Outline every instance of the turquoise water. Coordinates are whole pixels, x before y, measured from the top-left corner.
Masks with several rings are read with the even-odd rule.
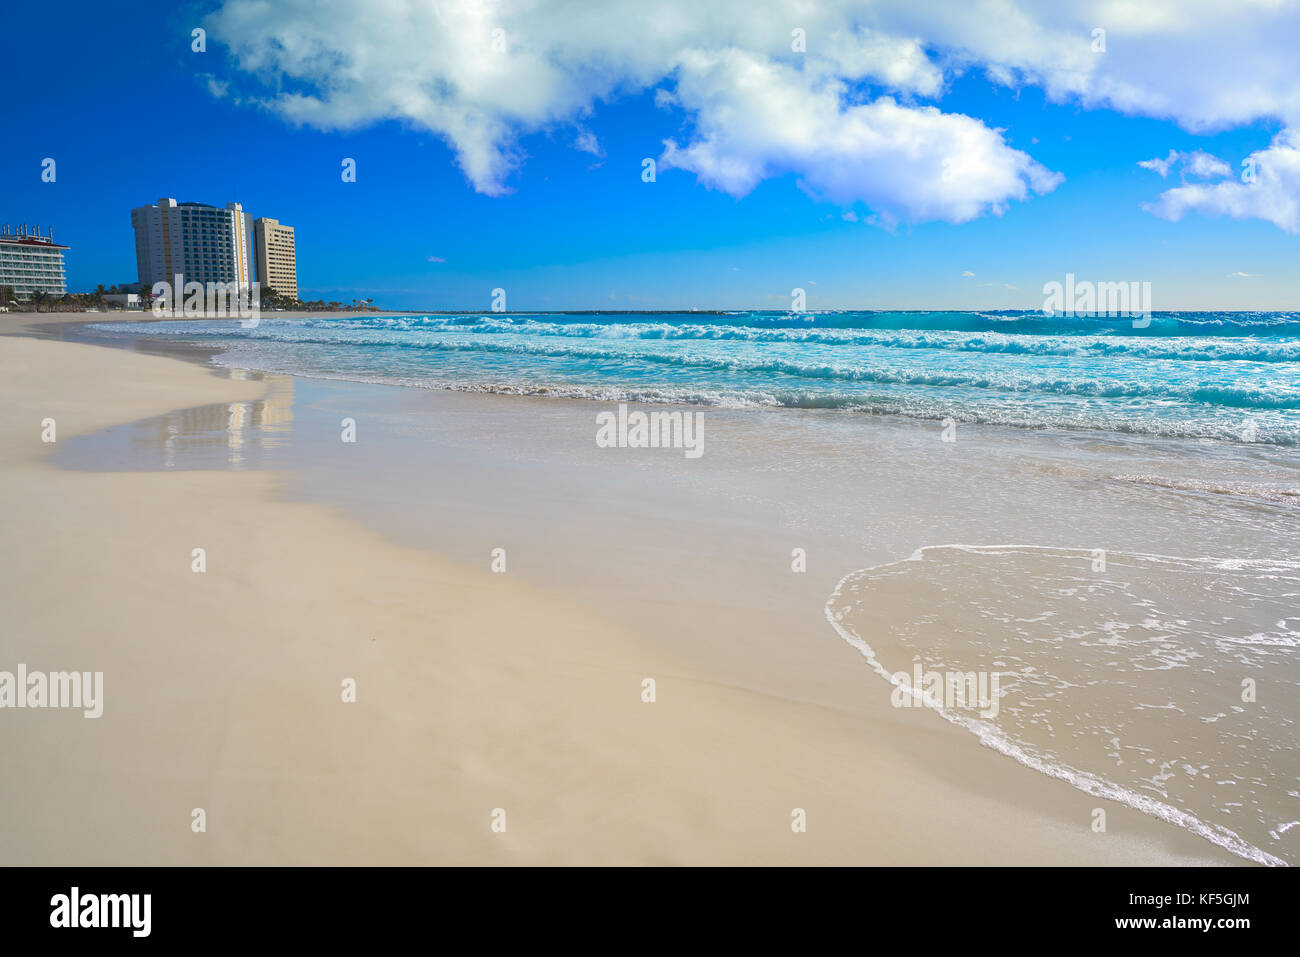
[[[247,330],[236,321],[196,320],[102,325],[95,328],[110,334],[145,335],[222,343],[218,364],[268,371],[462,390],[721,405],[823,408],[1015,426],[1095,430],[1300,446],[1300,313],[1156,313],[1145,329],[1124,318],[1047,317],[1035,312],[857,312],[817,313],[741,312],[724,314],[483,314],[281,318],[272,313]]]

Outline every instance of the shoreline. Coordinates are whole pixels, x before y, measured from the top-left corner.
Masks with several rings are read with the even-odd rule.
[[[41,590],[12,595],[17,633],[36,621],[50,643],[81,655],[92,648],[73,626],[87,617],[116,624],[112,645],[117,658],[147,673],[161,618],[195,623],[215,647],[170,648],[179,675],[201,665],[220,680],[196,679],[190,694],[152,694],[137,684],[136,721],[104,737],[119,760],[146,743],[136,764],[159,787],[146,796],[104,770],[80,725],[26,720],[10,751],[35,765],[43,747],[68,748],[127,804],[132,796],[149,808],[92,862],[135,863],[1246,863],[1193,836],[1114,804],[1107,836],[1088,832],[1088,809],[1098,802],[1007,761],[929,716],[891,712],[832,674],[855,658],[820,621],[824,644],[799,685],[779,676],[753,680],[771,661],[720,676],[718,653],[655,644],[589,601],[523,572],[494,575],[457,554],[410,547],[381,522],[367,529],[356,511],[284,497],[295,479],[275,472],[86,473],[55,470],[38,446],[5,463],[9,500],[70,501],[83,516],[128,505],[107,541],[124,541],[159,580],[138,582],[107,555],[94,560],[96,578],[68,581],[79,599],[41,617]],[[27,409],[61,406],[59,439],[210,402],[256,400],[260,390],[172,360],[85,345],[3,338],[11,401]],[[193,581],[186,557],[160,563],[142,527],[200,529],[253,564],[210,566],[224,602],[176,598]],[[27,820],[24,837],[54,832],[54,809],[75,810],[78,804],[53,785],[6,800],[6,820]],[[77,527],[56,522],[53,537],[36,508],[20,530],[45,542],[29,577],[50,574]],[[384,693],[377,712],[337,702],[337,676],[363,662]],[[52,844],[24,843],[11,831],[2,842],[8,860],[78,863],[76,833]],[[192,792],[221,793],[226,826],[191,835],[182,778]],[[144,730],[185,699],[211,706],[161,734]],[[26,635],[6,655],[36,668],[42,646]],[[654,706],[640,701],[640,681],[648,672],[668,676]],[[519,807],[506,834],[492,834],[487,818],[494,807]],[[53,378],[52,397],[27,395],[42,388],[19,359],[42,365]],[[133,848],[161,819],[175,819],[178,833]],[[187,731],[205,744],[174,772]],[[790,812],[800,806],[810,813],[807,834],[790,832]],[[115,667],[105,667],[108,711],[112,717]],[[498,409],[530,409],[537,399],[512,399]],[[401,820],[433,819],[418,837]],[[463,396],[444,410],[468,409],[481,397]],[[227,660],[233,654],[258,663],[245,670]],[[339,832],[363,845],[338,850]],[[440,638],[425,633],[429,621],[439,622]]]
[[[805,411],[952,423],[957,428],[1000,428],[1025,433],[1116,441],[1180,443],[1187,449],[1208,443],[1230,451],[1250,448],[1282,456],[1299,441],[1286,387],[1276,400],[1261,397],[1237,380],[1243,374],[1268,376],[1285,368],[1295,346],[1238,346],[1254,337],[1217,339],[1205,365],[1185,362],[1185,335],[1153,338],[1150,344],[1113,345],[1107,337],[1060,330],[1036,337],[1036,328],[960,330],[955,346],[942,329],[926,327],[914,332],[893,324],[837,327],[804,335],[803,328],[706,329],[677,336],[656,325],[609,337],[588,324],[535,328],[531,319],[518,327],[486,315],[465,317],[464,331],[503,335],[461,335],[461,325],[442,326],[445,316],[383,317],[373,329],[367,318],[291,313],[268,321],[309,320],[246,335],[205,320],[191,334],[188,321],[149,320],[123,332],[110,332],[113,323],[77,322],[100,327],[78,335],[86,341],[117,336],[133,340],[129,347],[149,349],[205,348],[217,367],[254,369],[308,378],[499,395],[674,405],[689,409]],[[1146,365],[1178,366],[1164,385],[1131,376],[1122,363],[1130,354]],[[740,341],[734,357],[718,349],[734,339]],[[1249,373],[1229,368],[1234,360],[1251,363]],[[161,322],[165,334],[156,337],[145,331]],[[811,341],[806,356],[790,350]],[[114,324],[133,326],[129,316]]]

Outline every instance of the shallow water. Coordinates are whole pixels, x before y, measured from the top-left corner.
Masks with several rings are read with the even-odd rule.
[[[1300,708],[1300,562],[1195,558],[1049,548],[941,546],[922,550],[909,559],[847,575],[826,607],[836,631],[861,651],[878,673],[901,691],[920,688],[926,706],[972,732],[985,744],[1088,793],[1117,800],[1194,831],[1241,856],[1266,864],[1293,860],[1296,841],[1286,833],[1300,824],[1296,739]],[[994,695],[954,694],[916,679],[927,673],[986,676]]]

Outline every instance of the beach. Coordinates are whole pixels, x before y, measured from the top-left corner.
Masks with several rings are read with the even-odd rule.
[[[926,707],[902,707],[851,637],[869,634],[871,652],[905,670],[933,655],[897,638],[920,629],[916,589],[857,606],[837,602],[869,569],[905,562],[926,547],[1050,546],[1083,576],[1101,549],[1122,569],[1144,555],[1284,562],[1294,558],[1295,506],[1274,500],[1295,478],[1270,452],[1253,462],[1206,447],[961,423],[947,442],[940,423],[802,409],[706,408],[703,456],[673,448],[600,448],[595,415],[616,405],[582,398],[461,392],[261,370],[91,343],[74,328],[41,338],[27,316],[0,317],[6,564],[0,667],[103,672],[103,716],[38,708],[7,713],[0,727],[11,785],[0,798],[0,860],[10,864],[982,864],[1181,865],[1292,862],[1297,831],[1267,839],[1263,804],[1242,821],[1195,814],[1209,834],[1135,803],[1136,782],[1099,795],[1002,751]],[[1033,591],[1003,563],[996,583],[987,569],[968,569],[939,592],[1024,597],[1005,620],[1030,619]],[[57,422],[57,442],[41,442],[44,419]],[[1292,750],[1275,767],[1295,780]],[[1028,718],[1021,739],[1043,727]]]

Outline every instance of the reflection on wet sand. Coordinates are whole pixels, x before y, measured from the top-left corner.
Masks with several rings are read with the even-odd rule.
[[[138,471],[156,469],[240,469],[260,467],[266,454],[288,443],[294,418],[294,379],[287,375],[230,370],[230,379],[265,382],[268,391],[265,398],[254,401],[204,406],[177,411],[117,427],[63,444],[56,458],[61,467],[92,471]]]

